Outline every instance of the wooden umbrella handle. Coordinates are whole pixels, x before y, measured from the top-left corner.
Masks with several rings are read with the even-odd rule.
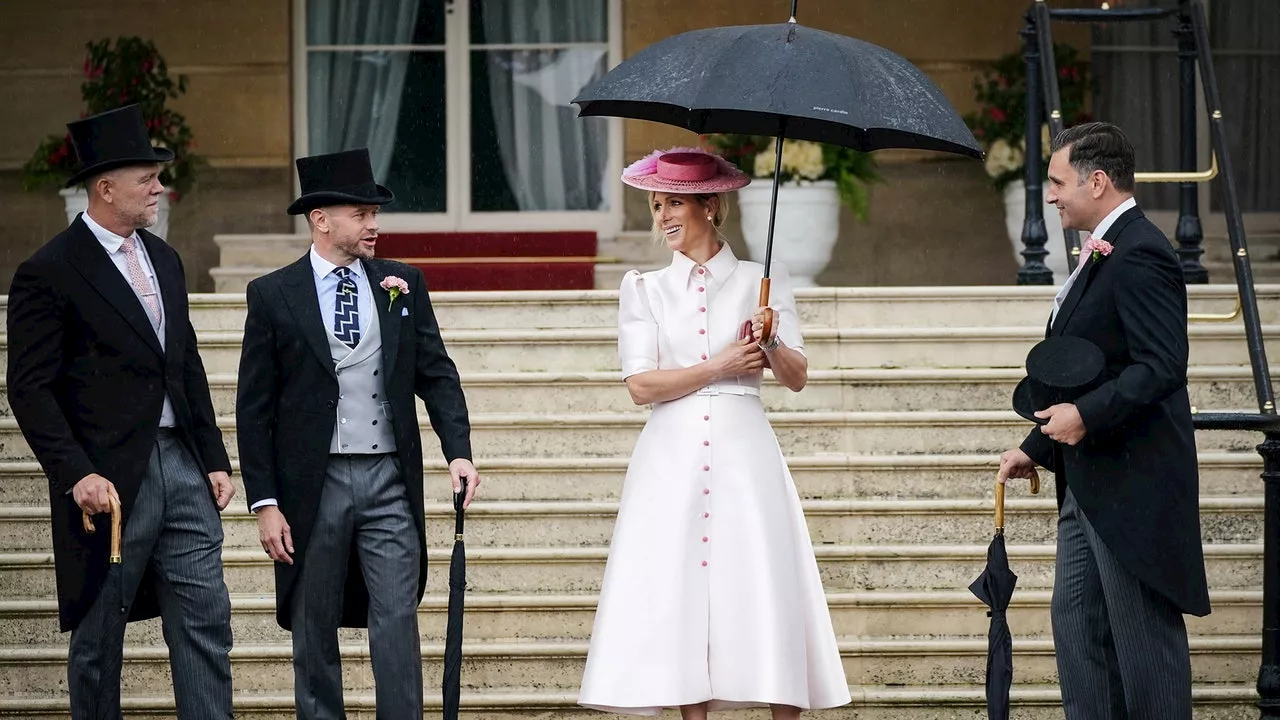
[[[766,309],[764,314],[761,339],[766,343],[771,336],[775,321],[776,313],[773,309],[769,307],[770,291],[770,278],[761,278],[761,281],[758,306]]]
[[[1002,533],[1004,526],[1005,483],[1002,483],[997,480],[995,484],[995,528],[998,533]],[[1032,494],[1038,494],[1040,489],[1040,479],[1037,471],[1033,468],[1031,473],[1030,486]]]
[[[111,522],[110,552],[109,561],[112,565],[122,563],[121,544],[121,530],[122,514],[119,502],[114,496],[109,498]],[[91,534],[95,533],[96,529],[91,516],[87,511],[82,511],[82,524],[86,533]]]

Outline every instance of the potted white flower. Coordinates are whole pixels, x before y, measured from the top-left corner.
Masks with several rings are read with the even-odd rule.
[[[786,140],[783,145],[781,183],[779,187],[772,258],[787,267],[795,287],[813,286],[817,275],[826,267],[839,234],[839,211],[842,203],[849,207],[859,219],[866,220],[869,205],[868,184],[879,180],[873,160],[869,154],[843,147],[800,140]],[[752,184],[737,191],[743,234],[753,260],[763,261],[767,238],[776,155],[775,139],[767,136],[724,134],[704,137],[704,142],[754,178]]]

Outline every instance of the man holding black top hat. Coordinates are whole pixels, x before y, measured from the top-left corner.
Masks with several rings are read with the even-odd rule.
[[[1036,464],[1055,472],[1059,509],[1057,559],[1051,613],[1062,698],[1068,720],[1100,718],[1191,720],[1191,665],[1183,613],[1204,617],[1210,610],[1199,523],[1197,458],[1186,379],[1188,359],[1187,304],[1182,270],[1166,236],[1142,214],[1133,197],[1135,152],[1121,129],[1106,123],[1090,123],[1064,130],[1053,141],[1046,200],[1059,209],[1064,227],[1089,232],[1076,269],[1056,297],[1046,340],[1028,358],[1028,377],[1014,394],[1015,409],[1039,422],[1019,448],[1002,454],[999,479],[1028,477]]]
[[[120,719],[120,678],[126,621],[161,616],[172,670],[177,715],[182,718],[230,718],[232,705],[230,604],[221,561],[223,534],[219,514],[232,498],[231,468],[216,421],[208,385],[189,317],[184,267],[175,249],[144,229],[156,222],[160,165],[173,159],[172,151],[151,147],[138,106],[132,105],[67,124],[82,168],[66,185],[84,184],[88,193],[88,210],[17,268],[8,303],[8,392],[15,419],[48,478],[61,629],[71,631],[67,670],[72,719]],[[108,574],[109,535],[101,518],[96,533],[85,532],[80,515],[106,513],[115,502],[122,511],[121,562]]]
[[[427,583],[422,453],[414,395],[422,398],[449,466],[455,494],[466,477],[468,505],[480,481],[471,461],[469,415],[456,368],[446,352],[421,272],[411,266],[375,258],[379,208],[393,199],[392,193],[374,181],[367,149],[359,149],[298,159],[302,194],[287,212],[306,216],[313,244],[308,253],[293,264],[251,282],[239,375],[237,422],[241,462],[250,508],[257,513],[262,548],[276,561],[277,623],[293,632],[296,714],[305,720],[345,718],[338,627],[368,627],[378,718],[422,717],[423,695],[417,609]]]

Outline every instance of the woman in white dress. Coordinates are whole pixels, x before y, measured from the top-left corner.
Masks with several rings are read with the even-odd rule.
[[[811,542],[795,486],[761,404],[759,390],[765,366],[785,387],[798,392],[807,382],[807,364],[789,277],[784,267],[774,262],[770,306],[776,314],[772,337],[761,337],[765,309],[757,307],[762,265],[738,260],[716,232],[724,217],[723,193],[746,185],[750,180],[728,161],[700,150],[681,148],[654,153],[626,169],[623,182],[649,192],[655,232],[674,252],[670,266],[650,273],[628,272],[620,288],[619,350],[623,374],[633,402],[654,408],[637,442],[626,477],[579,698],[582,705],[609,712],[650,716],[678,706],[684,719],[704,719],[711,710],[769,705],[775,720],[797,718],[802,710],[847,705],[850,696]]]

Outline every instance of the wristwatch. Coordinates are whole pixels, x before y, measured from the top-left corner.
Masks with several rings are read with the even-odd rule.
[[[767,343],[758,343],[759,347],[766,352],[771,352],[779,346],[780,342],[779,336],[775,334],[771,341]]]

